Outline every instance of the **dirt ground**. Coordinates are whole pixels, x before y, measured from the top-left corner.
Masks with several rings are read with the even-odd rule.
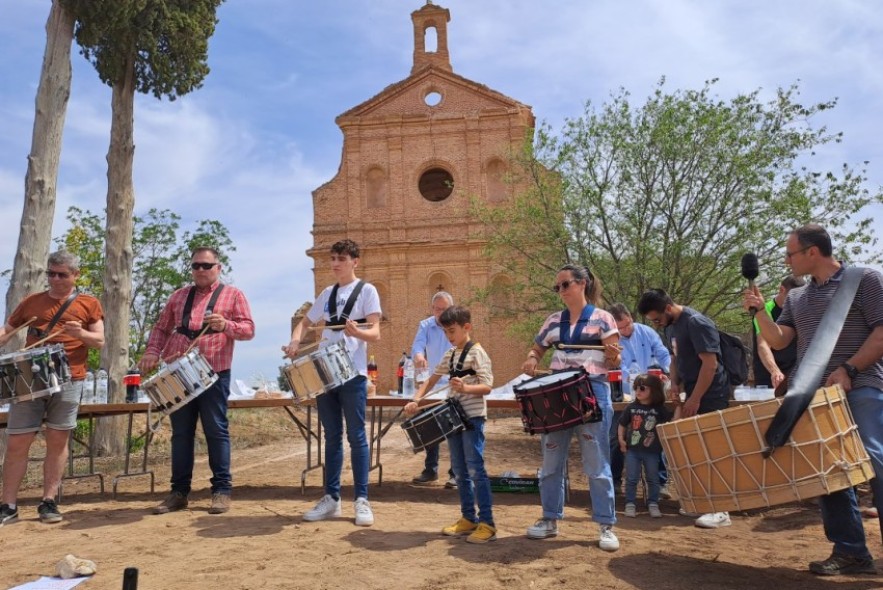
[[[233,450],[234,491],[232,512],[209,516],[208,468],[205,456],[199,456],[189,510],[155,517],[149,509],[165,495],[169,470],[167,458],[156,457],[157,493],[150,494],[147,478],[124,481],[117,499],[99,493],[93,479],[66,484],[60,525],[43,525],[35,519],[39,490],[34,487],[22,491],[19,523],[0,528],[0,587],[7,588],[54,573],[56,562],[69,553],[97,562],[99,573],[78,587],[89,590],[120,589],[125,567],[138,567],[140,590],[191,589],[244,590],[271,589],[401,588],[450,589],[544,588],[661,590],[689,588],[776,590],[824,588],[862,590],[883,587],[883,576],[820,579],[807,572],[807,561],[827,557],[831,550],[823,535],[817,508],[811,503],[733,515],[732,527],[709,531],[693,528],[691,519],[678,515],[676,501],[662,501],[664,519],[652,519],[644,512],[634,519],[621,518],[615,529],[623,547],[616,553],[606,553],[597,548],[597,526],[589,520],[586,479],[576,476],[559,537],[540,541],[527,540],[523,532],[540,514],[538,494],[494,494],[498,540],[481,546],[440,535],[440,529],[459,518],[457,493],[437,485],[415,489],[408,482],[422,467],[423,455],[413,455],[400,428],[394,425],[383,441],[383,484],[377,485],[378,471],[372,472],[370,495],[377,523],[371,528],[354,527],[348,465],[344,472],[344,515],[340,519],[316,523],[302,522],[301,516],[322,494],[319,472],[309,474],[306,495],[300,495],[300,473],[305,461],[305,444],[299,436],[257,448]],[[523,433],[517,416],[489,420],[486,464],[492,476],[511,470],[528,476],[539,466],[538,438]],[[883,558],[877,521],[865,521],[874,556]],[[571,458],[571,473],[578,473],[577,452]]]

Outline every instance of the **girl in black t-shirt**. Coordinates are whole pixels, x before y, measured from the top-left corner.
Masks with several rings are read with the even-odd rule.
[[[656,430],[657,425],[672,420],[674,416],[665,405],[665,394],[662,380],[654,375],[642,374],[635,378],[633,389],[635,400],[623,411],[619,421],[618,434],[620,448],[625,454],[626,478],[626,497],[625,516],[636,517],[636,497],[637,485],[643,471],[648,488],[647,505],[651,517],[658,518],[662,516],[658,506],[660,488],[658,470],[661,447]]]

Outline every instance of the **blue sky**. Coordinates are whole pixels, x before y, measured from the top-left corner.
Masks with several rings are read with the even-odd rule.
[[[311,261],[304,252],[311,246],[312,192],[338,172],[343,138],[333,118],[409,75],[413,48],[411,14],[423,0],[246,0],[230,0],[219,9],[219,24],[210,44],[210,73],[203,88],[172,103],[140,95],[136,101],[135,156],[136,213],[166,207],[182,215],[184,226],[205,218],[221,220],[230,230],[238,249],[232,257],[234,283],[247,293],[257,322],[257,338],[237,346],[234,375],[249,382],[259,373],[275,379],[292,312],[314,296]],[[439,3],[450,10],[449,47],[454,71],[533,107],[535,116],[558,129],[565,118],[579,116],[587,99],[599,106],[622,86],[640,103],[664,75],[669,89],[699,89],[706,79],[720,78],[717,91],[722,98],[761,88],[764,98],[799,79],[805,104],[838,97],[840,105],[818,122],[845,134],[843,142],[819,152],[819,169],[869,161],[870,189],[883,185],[883,116],[880,98],[883,94],[883,17],[873,0],[599,0],[592,2],[565,0],[449,0]],[[34,99],[44,47],[49,0],[0,0],[0,211],[6,230],[0,234],[0,268],[11,268],[14,259],[34,113]],[[64,214],[72,204],[98,213],[105,205],[110,93],[75,47],[73,85],[66,123],[53,237],[65,232]],[[868,211],[883,219],[883,209]]]

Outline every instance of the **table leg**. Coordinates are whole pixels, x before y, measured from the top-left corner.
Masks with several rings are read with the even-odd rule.
[[[95,447],[94,442],[95,418],[94,414],[89,414],[86,418],[89,422],[89,431],[88,442],[83,441],[75,437],[75,430],[70,431],[68,458],[68,475],[63,477],[58,490],[57,499],[60,503],[63,495],[63,484],[65,480],[69,480],[91,478],[99,478],[100,492],[103,496],[104,490],[104,475],[95,471],[94,464]],[[75,474],[75,459],[84,459],[88,459],[88,472],[83,474]],[[87,454],[83,455],[74,455],[73,446],[75,442],[81,445],[87,450]]]
[[[307,449],[307,466],[301,473],[301,487],[302,495],[305,495],[306,478],[309,472],[318,469],[322,469],[322,483],[324,488],[325,480],[325,476],[322,452],[322,429],[321,422],[317,417],[315,431],[312,427],[313,421],[313,405],[306,405],[307,418],[305,422],[300,419],[290,406],[282,406],[289,415],[292,420],[297,426],[306,443]],[[313,446],[314,440],[316,446],[315,459],[314,463]]]
[[[114,477],[112,481],[112,497],[116,499],[118,483],[121,479],[144,476],[146,475],[150,477],[150,490],[152,494],[155,490],[155,473],[151,470],[147,470],[149,447],[153,437],[153,434],[149,420],[150,415],[146,413],[147,419],[145,432],[134,439],[132,438],[133,430],[134,412],[128,412],[128,419],[124,468],[124,472]],[[131,457],[131,450],[135,442],[144,438],[144,443],[141,467],[140,471],[130,471]]]
[[[378,470],[378,486],[382,486],[382,476],[383,468],[381,460],[381,445],[382,439],[403,412],[405,408],[401,407],[388,422],[384,422],[383,410],[383,406],[371,406],[369,440],[369,471]]]

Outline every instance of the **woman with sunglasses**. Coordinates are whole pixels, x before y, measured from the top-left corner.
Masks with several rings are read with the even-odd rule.
[[[619,367],[621,361],[618,343],[619,337],[615,321],[610,313],[599,307],[602,286],[600,282],[587,267],[567,264],[558,271],[553,289],[560,297],[566,309],[550,314],[541,328],[522,368],[526,374],[533,375],[540,360],[549,348],[555,348],[550,367],[552,371],[585,368],[603,416],[601,422],[582,424],[542,435],[543,462],[540,489],[543,512],[541,518],[527,530],[527,538],[542,539],[558,535],[558,520],[563,518],[565,490],[565,469],[571,438],[576,435],[580,444],[584,472],[588,477],[593,520],[599,524],[599,547],[606,551],[615,551],[621,546],[611,527],[616,523],[613,485],[610,465],[608,435],[613,414],[606,370]],[[557,349],[557,344],[607,347],[603,349],[574,348]]]

